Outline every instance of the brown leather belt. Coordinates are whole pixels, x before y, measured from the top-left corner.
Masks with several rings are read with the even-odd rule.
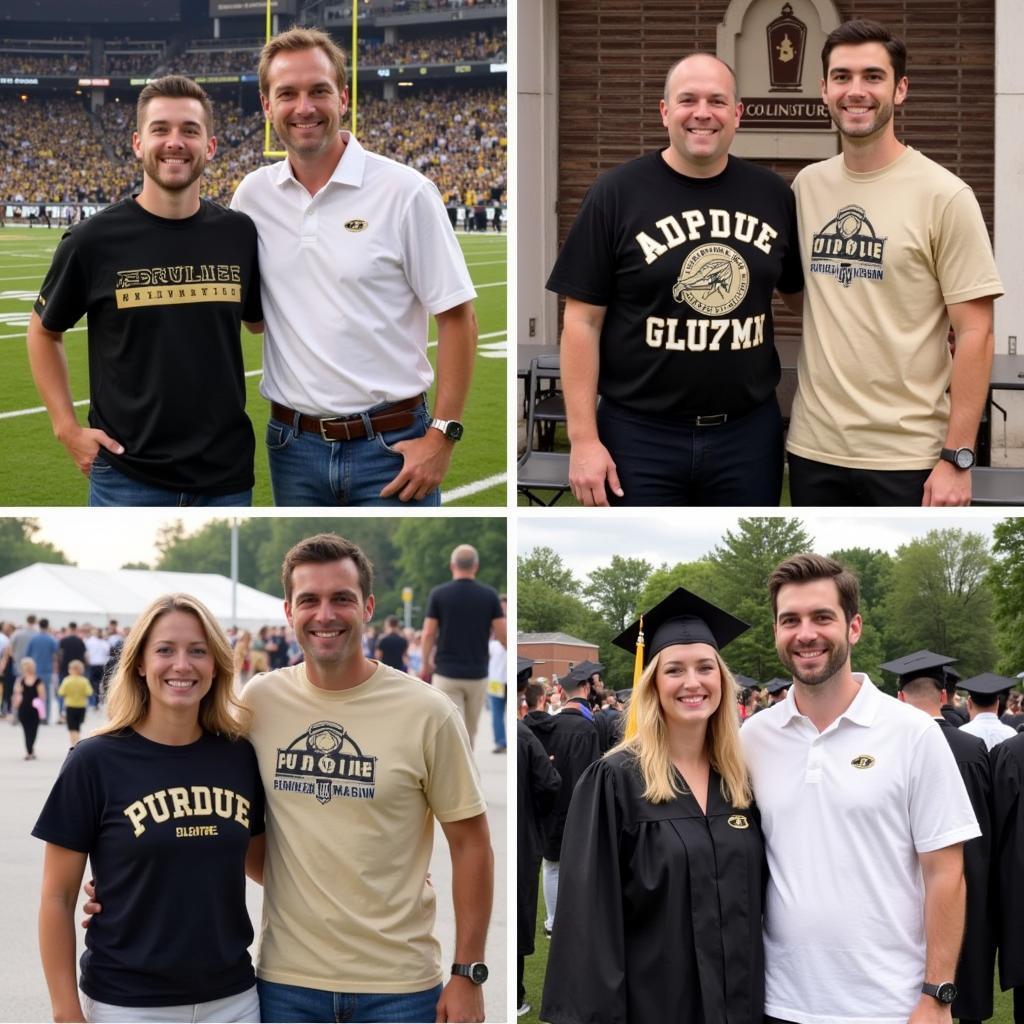
[[[294,423],[298,414],[298,425],[301,431],[320,436],[324,441],[342,441],[359,439],[367,436],[365,424],[361,414],[339,417],[320,418],[296,412],[275,402],[271,402],[271,413],[274,419],[287,423]],[[411,398],[393,403],[369,416],[369,421],[375,433],[405,428],[414,422],[413,411],[423,404],[425,397],[421,394]]]

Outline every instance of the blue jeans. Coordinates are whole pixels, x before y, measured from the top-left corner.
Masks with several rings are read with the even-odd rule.
[[[507,747],[505,720],[506,701],[504,697],[498,697],[493,694],[488,694],[488,700],[492,716],[492,725],[495,747],[502,748]]]
[[[291,1024],[305,1024],[313,1022],[350,1022],[354,1024],[374,1022],[381,1024],[422,1024],[435,1021],[436,1007],[444,987],[440,984],[425,991],[397,994],[338,993],[271,982],[257,979],[261,1016],[262,1020]]]
[[[597,411],[598,434],[615,463],[625,497],[619,498],[608,491],[609,504],[626,506],[778,506],[781,496],[783,469],[783,422],[775,396],[740,417],[715,426],[684,426],[664,419],[635,414],[602,399]]]
[[[252,505],[252,490],[223,495],[200,495],[156,487],[136,480],[122,472],[100,457],[94,461],[89,478],[89,507],[127,506],[230,507],[247,507]]]
[[[403,507],[420,506],[435,507],[440,504],[440,491],[436,489],[419,501],[400,502],[397,495],[382,499],[379,492],[400,473],[404,463],[403,456],[391,448],[395,443],[422,437],[428,428],[430,417],[425,404],[412,412],[414,422],[407,428],[375,433],[369,423],[369,415],[376,410],[363,414],[368,436],[350,441],[328,441],[314,434],[299,430],[297,425],[272,418],[268,421],[266,439],[275,506],[388,506]]]

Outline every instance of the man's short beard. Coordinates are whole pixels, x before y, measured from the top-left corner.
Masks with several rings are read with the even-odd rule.
[[[847,641],[840,647],[836,647],[831,649],[824,668],[814,673],[809,672],[805,675],[795,659],[791,659],[783,650],[778,651],[780,661],[796,681],[805,686],[813,687],[821,685],[838,674],[848,660],[850,653],[850,645]]]

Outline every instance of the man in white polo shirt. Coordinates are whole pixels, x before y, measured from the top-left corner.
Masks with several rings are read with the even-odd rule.
[[[272,404],[266,439],[276,505],[440,504],[439,486],[463,429],[459,421],[470,383],[477,333],[473,285],[436,186],[415,170],[364,150],[352,133],[338,129],[349,104],[345,56],[326,32],[296,27],[271,39],[262,50],[259,68],[261,102],[289,158],[246,175],[230,205],[248,214],[257,225],[266,328],[261,392]],[[432,419],[423,397],[434,377],[427,355],[427,333],[431,314],[438,324],[437,389]]]
[[[766,1021],[808,1024],[919,1024],[951,1021],[950,1006],[957,992],[953,983],[964,926],[963,842],[981,834],[953,756],[935,721],[879,691],[865,674],[851,672],[850,651],[862,632],[857,578],[833,560],[805,553],[779,564],[769,579],[777,653],[795,680],[785,700],[748,720],[740,734],[762,820],[770,872],[765,911]]]

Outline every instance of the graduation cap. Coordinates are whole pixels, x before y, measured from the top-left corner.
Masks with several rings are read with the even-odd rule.
[[[590,662],[585,661],[575,664],[567,673],[560,677],[559,681],[562,686],[567,689],[579,686],[588,681],[594,670]]]
[[[748,624],[683,588],[676,589],[615,638],[612,643],[631,653],[635,652],[643,631],[648,638],[644,651],[645,664],[663,648],[677,644],[707,643],[719,651],[749,628]]]
[[[775,677],[766,684],[766,689],[769,695],[773,695],[788,688],[792,685],[792,679],[784,679],[780,677]]]
[[[576,664],[576,669],[582,671],[586,670],[586,678],[588,678],[596,673],[604,673],[604,666],[600,663],[588,661],[584,661]]]
[[[529,681],[532,674],[532,668],[535,663],[533,659],[517,656],[517,683],[524,684]]]
[[[737,684],[740,688],[751,689],[760,689],[761,683],[751,677],[739,673],[735,673],[734,678]]]
[[[632,688],[628,689],[624,689],[615,691],[615,694],[618,701],[622,703],[628,702],[632,695]]]
[[[933,680],[943,689],[947,684],[948,674],[953,671],[946,667],[958,660],[927,650],[921,650],[908,655],[883,664],[879,667],[898,676],[897,685],[900,690],[914,679],[925,677]]]
[[[984,697],[993,697],[1014,687],[1016,680],[988,672],[979,675],[958,683],[958,688],[966,691],[972,695],[976,695]]]

